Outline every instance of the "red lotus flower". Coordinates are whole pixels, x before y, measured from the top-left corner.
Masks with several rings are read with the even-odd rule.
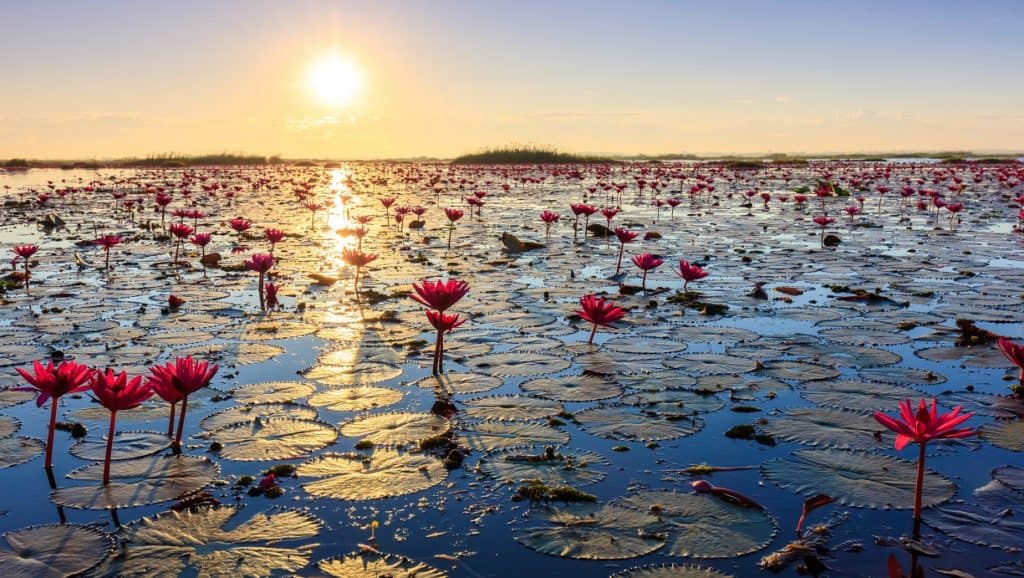
[[[252,225],[250,221],[244,218],[239,217],[229,220],[229,226],[238,233],[240,234],[249,229]]]
[[[152,375],[147,377],[146,384],[165,400],[173,399],[173,395],[170,389],[176,390],[180,395],[182,406],[174,443],[175,450],[180,451],[183,428],[187,407],[188,396],[201,388],[207,387],[219,368],[216,364],[211,366],[208,362],[200,362],[195,360],[190,356],[183,358],[178,358],[164,365],[155,365],[148,368]],[[172,402],[171,413],[171,421],[173,422],[174,402]]]
[[[469,290],[468,282],[451,279],[447,281],[433,281],[425,280],[413,285],[414,293],[409,297],[429,308],[444,312],[460,300]]]
[[[204,247],[210,243],[212,239],[212,234],[208,232],[202,233],[196,233],[191,236],[189,240],[192,244],[200,247]]]
[[[610,300],[603,298],[597,298],[592,294],[584,296],[580,300],[581,309],[575,311],[581,318],[593,324],[593,327],[587,344],[591,345],[598,326],[607,327],[611,327],[614,322],[618,321],[624,317],[626,313],[623,309],[617,306]]]
[[[117,375],[109,368],[104,371],[98,370],[92,373],[90,387],[93,394],[102,406],[113,412],[135,408],[151,397],[154,393],[151,388],[142,384],[142,376],[137,376],[128,381],[127,373],[123,371]]]
[[[386,209],[390,207],[395,203],[396,199],[393,197],[383,197],[379,199],[381,203]]]
[[[465,323],[466,319],[460,319],[458,314],[449,314],[438,311],[428,310],[425,312],[429,322],[437,331],[450,333],[453,329],[458,327]]]
[[[895,444],[896,450],[903,450],[910,442],[924,444],[933,439],[958,438],[970,437],[976,433],[970,428],[963,428],[957,429],[957,426],[969,420],[974,414],[960,414],[961,406],[955,407],[952,412],[939,415],[937,411],[937,403],[933,398],[930,412],[928,409],[925,400],[921,399],[915,414],[909,399],[900,403],[900,420],[894,419],[881,412],[875,412],[874,417],[880,424],[897,433]]]
[[[18,256],[26,260],[28,260],[38,251],[39,247],[33,244],[28,244],[24,245],[19,245],[12,248],[12,251]]]
[[[186,301],[173,293],[168,296],[168,307],[172,310],[176,310],[186,303]]]
[[[354,278],[354,291],[358,291],[358,286],[361,269],[378,258],[378,254],[367,253],[359,249],[351,249],[345,248],[342,253],[343,260],[348,264],[356,268],[356,272]]]
[[[14,388],[19,391],[39,391],[36,401],[37,407],[41,407],[47,400],[52,400],[46,449],[44,467],[48,469],[52,468],[52,454],[57,410],[59,398],[66,394],[84,391],[89,388],[88,381],[90,377],[91,371],[86,365],[70,361],[61,362],[55,369],[51,361],[45,367],[38,360],[33,363],[33,374],[18,367],[17,371],[31,387]]]
[[[957,428],[971,418],[973,414],[960,414],[961,406],[957,406],[951,412],[938,415],[937,402],[933,399],[930,411],[924,399],[920,400],[916,412],[912,409],[911,401],[907,399],[900,403],[900,419],[894,419],[881,412],[874,413],[874,419],[887,428],[897,433],[895,448],[900,451],[912,442],[920,444],[919,452],[913,517],[914,521],[914,538],[918,539],[920,535],[921,514],[926,443],[934,439],[952,439],[970,437],[977,433],[971,428]]]
[[[1009,339],[1004,337],[997,338],[997,347],[1007,359],[1017,366],[1020,370],[1019,376],[1020,386],[1024,387],[1024,346],[1015,343]]]
[[[285,238],[286,234],[283,230],[271,228],[267,228],[265,231],[265,235],[267,239],[272,245],[281,242]]]
[[[639,234],[635,232],[630,231],[624,228],[619,227],[613,230],[614,234],[621,244],[624,244],[632,242],[637,238]]]
[[[592,215],[597,212],[597,208],[587,204],[583,203],[571,203],[570,207],[574,215]]]
[[[834,223],[835,219],[831,217],[824,215],[818,215],[813,218],[813,221],[819,226],[824,228],[833,223]]]
[[[679,264],[679,269],[676,274],[684,280],[684,285],[683,290],[686,291],[689,282],[702,279],[708,276],[708,272],[703,269],[699,266],[691,263],[684,259],[680,259]]]
[[[544,210],[540,215],[540,219],[545,223],[549,225],[558,222],[560,219],[560,215],[548,210]]]
[[[646,291],[646,279],[648,272],[662,265],[664,261],[661,259],[649,253],[643,253],[632,257],[632,262],[643,271],[642,284],[642,288]]]
[[[93,244],[100,246],[107,250],[123,242],[123,240],[120,236],[114,235],[105,235],[93,241]]]
[[[172,223],[169,228],[171,233],[180,240],[186,238],[194,232],[194,228],[184,223]]]
[[[269,271],[274,266],[274,256],[268,253],[253,253],[250,258],[244,262],[246,269],[252,271],[256,271],[263,274]]]

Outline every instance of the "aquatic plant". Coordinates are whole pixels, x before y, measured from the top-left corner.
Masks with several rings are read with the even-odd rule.
[[[264,279],[266,275],[274,265],[275,261],[273,255],[266,253],[253,253],[249,259],[244,262],[245,268],[251,271],[255,271],[259,274],[258,283],[258,289],[260,308],[266,310]]]
[[[51,407],[46,444],[44,467],[48,469],[52,469],[52,460],[54,436],[58,404],[59,400],[63,395],[80,392],[89,389],[88,383],[91,373],[90,367],[71,361],[64,361],[54,368],[53,362],[48,362],[45,367],[38,360],[33,363],[33,373],[17,367],[17,371],[25,381],[29,383],[30,387],[14,388],[19,391],[37,391],[36,406],[41,407],[50,399]]]
[[[625,310],[617,306],[610,300],[603,298],[597,298],[593,294],[589,294],[580,298],[580,307],[582,308],[575,311],[581,318],[594,325],[593,326],[588,339],[588,344],[592,344],[598,327],[612,327],[614,323],[625,317]]]
[[[110,481],[110,468],[112,449],[115,436],[116,417],[118,411],[132,409],[139,406],[143,402],[150,398],[154,393],[150,387],[142,383],[142,376],[137,376],[129,380],[125,371],[116,374],[108,367],[105,371],[97,370],[91,375],[89,388],[101,405],[110,411],[110,416],[105,455],[102,483],[107,486]]]

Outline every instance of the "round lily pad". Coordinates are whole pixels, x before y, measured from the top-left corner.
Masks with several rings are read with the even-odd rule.
[[[170,447],[172,440],[165,433],[155,432],[139,432],[127,431],[115,433],[111,456],[111,460],[120,460],[133,459],[151,455]],[[70,453],[78,458],[91,461],[102,461],[105,457],[107,441],[103,438],[87,438],[71,446]]]
[[[624,396],[621,400],[622,404],[635,405],[646,411],[664,416],[672,416],[691,415],[695,413],[707,413],[716,411],[724,407],[725,402],[713,394],[699,393],[687,390],[667,390],[663,391],[643,391]]]
[[[1024,451],[1024,421],[1020,420],[998,423],[992,426],[987,426],[980,432],[980,436],[996,446],[1012,451],[1019,452]]]
[[[921,397],[921,393],[916,389],[892,384],[843,380],[828,380],[821,382],[813,382],[805,385],[806,389],[800,392],[801,397],[816,404],[828,407],[863,412],[888,411],[898,406],[901,401]]]
[[[611,465],[606,458],[592,452],[580,451],[573,451],[528,453],[516,451],[508,451],[489,456],[481,460],[479,464],[481,471],[492,478],[519,483],[529,480],[538,480],[542,483],[549,485],[581,486],[596,483],[604,479],[606,473],[594,467]]]
[[[704,425],[703,419],[693,417],[681,418],[674,417],[664,417],[632,407],[609,406],[592,408],[574,414],[574,418],[588,433],[600,437],[628,441],[656,441],[684,437],[700,431]]]
[[[780,379],[799,381],[815,381],[832,379],[839,376],[840,372],[833,367],[795,361],[778,360],[780,361],[765,361],[762,371],[767,375]]]
[[[794,452],[791,457],[769,460],[762,465],[762,475],[780,486],[806,496],[822,493],[835,497],[840,503],[853,507],[908,509],[914,506],[916,463],[881,455],[855,451],[802,449]],[[954,495],[956,488],[952,482],[932,471],[926,471],[922,504],[927,507],[942,503]]]
[[[648,566],[628,569],[614,574],[608,578],[734,578],[711,568],[694,565],[672,565]]]
[[[709,494],[682,493],[669,490],[648,490],[627,496],[621,501],[624,505],[659,516],[663,525],[662,530],[668,532],[668,542],[666,553],[670,555],[709,558],[735,557],[757,551],[767,546],[777,531],[776,523],[764,510],[741,506]]]
[[[626,336],[613,338],[605,342],[602,347],[611,351],[623,353],[643,355],[664,355],[682,352],[686,350],[687,344],[683,342],[666,339],[659,339],[627,337]]]
[[[11,436],[13,437],[0,438],[0,468],[5,468],[21,464],[31,460],[44,452],[45,446],[43,442],[37,439],[19,436]]]
[[[603,400],[621,395],[622,387],[608,377],[595,374],[585,374],[583,375],[571,375],[548,378],[541,378],[524,382],[520,386],[523,391],[548,399],[566,402],[581,402]]]
[[[545,517],[552,526],[523,529],[515,532],[514,537],[517,542],[540,553],[567,558],[599,560],[613,560],[633,558],[656,551],[665,545],[665,535],[658,532],[662,522],[654,516],[634,509],[612,504],[571,504],[562,508],[551,508],[543,512]]]
[[[378,449],[370,456],[355,454],[328,454],[300,465],[297,471],[298,477],[318,479],[303,484],[304,490],[313,496],[347,500],[369,500],[403,495],[421,491],[446,480],[447,472],[440,460],[421,454],[400,453],[394,450]]]
[[[253,422],[258,419],[275,419],[282,418],[291,419],[314,420],[317,416],[316,410],[307,406],[290,404],[250,404],[252,405],[236,406],[210,415],[201,420],[200,427],[209,432],[214,432],[222,428],[236,424]]]
[[[403,396],[402,392],[391,388],[371,386],[363,386],[361,387],[342,387],[319,393],[309,398],[310,405],[336,411],[357,411],[388,406],[400,401]]]
[[[430,376],[420,379],[416,383],[419,387],[437,389],[449,395],[479,393],[495,389],[502,384],[502,380],[496,377],[479,373],[446,373],[436,376]]]
[[[445,578],[448,574],[421,562],[417,562],[403,556],[374,552],[363,551],[350,554],[344,557],[323,560],[318,563],[319,570],[330,577],[338,578]]]
[[[341,433],[346,436],[358,438],[362,441],[371,442],[375,445],[399,445],[414,443],[446,433],[451,427],[451,422],[445,418],[429,413],[385,413],[356,418],[341,426]]]
[[[778,439],[814,446],[844,449],[879,449],[892,446],[893,436],[870,415],[839,410],[808,407],[782,409],[763,426],[766,431]]]
[[[232,395],[238,403],[272,403],[291,402],[308,396],[315,391],[315,387],[311,384],[301,382],[285,381],[276,381],[272,382],[266,382],[243,386],[232,390]]]
[[[517,396],[499,396],[475,398],[467,401],[465,413],[466,417],[477,419],[501,421],[524,421],[544,419],[562,412],[562,406],[554,401],[532,397],[515,395]]]
[[[0,563],[5,577],[16,578],[61,578],[77,576],[97,566],[113,549],[114,543],[110,536],[96,528],[73,525],[47,525],[26,528],[2,534],[7,547],[0,546]]]
[[[568,368],[571,364],[567,359],[559,357],[537,353],[519,352],[508,352],[482,356],[468,360],[466,364],[476,370],[501,378],[513,377],[536,376],[554,373]]]
[[[688,354],[673,358],[664,360],[663,364],[670,369],[675,369],[689,374],[704,375],[739,374],[754,371],[758,366],[757,362],[750,359],[729,355],[709,353],[701,354]]]
[[[219,453],[222,458],[241,461],[287,460],[300,458],[334,443],[339,433],[334,427],[316,421],[284,418],[258,418],[251,421],[227,426],[216,431],[212,437],[223,446]]]
[[[531,446],[558,446],[569,442],[569,434],[555,428],[537,423],[481,422],[466,426],[458,432],[458,438],[461,444],[472,450],[485,452]]]
[[[98,483],[91,485],[80,485],[60,488],[51,492],[51,499],[59,505],[85,509],[108,509],[153,504],[177,499],[201,489],[214,480],[219,473],[219,466],[207,458],[194,456],[179,455],[175,456],[155,456],[112,463],[110,469],[111,484],[102,485],[103,463],[94,463],[68,473],[68,479],[94,482]]]

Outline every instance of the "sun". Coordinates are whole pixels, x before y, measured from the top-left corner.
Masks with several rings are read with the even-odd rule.
[[[321,58],[309,68],[306,79],[308,88],[311,93],[321,104],[332,107],[343,107],[351,104],[359,92],[362,82],[362,74],[354,60],[335,54]]]

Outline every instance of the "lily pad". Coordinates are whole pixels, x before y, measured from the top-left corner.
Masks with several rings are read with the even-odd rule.
[[[566,402],[581,402],[602,400],[616,397],[622,394],[622,387],[612,380],[604,376],[593,374],[585,374],[583,375],[571,375],[548,378],[541,378],[525,382],[519,386],[524,391],[548,399]]]
[[[762,371],[767,375],[780,379],[799,381],[816,381],[832,379],[840,375],[839,371],[832,367],[797,361],[765,361]]]
[[[274,381],[243,386],[232,390],[232,395],[238,403],[272,403],[291,402],[308,396],[315,391],[315,387],[311,384],[301,382],[285,381]]]
[[[136,432],[128,431],[115,434],[111,455],[111,460],[120,460],[133,459],[152,455],[170,447],[172,440],[165,433],[151,432]],[[87,438],[69,448],[72,455],[81,459],[92,461],[102,461],[105,457],[107,441],[105,437],[100,439],[94,438]]]
[[[51,492],[51,499],[59,505],[84,509],[109,509],[152,504],[175,500],[199,490],[214,480],[219,473],[219,466],[207,458],[194,456],[179,455],[175,456],[155,456],[112,463],[110,469],[110,483],[105,486],[101,483],[60,488]],[[73,480],[101,482],[103,478],[103,463],[94,463],[72,471],[67,477]]]
[[[992,426],[987,426],[980,432],[980,436],[996,446],[1005,449],[1016,452],[1024,451],[1024,420],[1017,420],[1009,422],[999,423]]]
[[[528,480],[537,480],[547,485],[556,485],[581,486],[596,483],[604,479],[606,473],[594,468],[595,465],[610,465],[609,461],[600,455],[590,452],[580,451],[547,452],[536,454],[511,451],[492,455],[481,460],[479,466],[482,472],[495,479],[521,483]]]
[[[388,406],[400,401],[403,396],[402,392],[390,388],[371,386],[364,386],[360,387],[346,387],[334,389],[316,394],[309,399],[310,405],[336,411],[357,411]]]
[[[672,565],[648,566],[629,569],[613,574],[608,578],[734,578],[711,568],[694,565]]]
[[[260,461],[297,459],[330,445],[337,439],[338,431],[333,427],[316,421],[285,418],[259,418],[252,421],[234,424],[217,430],[212,437],[224,447],[218,452],[220,456],[226,459],[241,461]]]
[[[112,551],[114,543],[110,536],[96,528],[73,525],[45,525],[26,528],[2,534],[7,547],[0,546],[0,565],[3,569],[3,576],[11,578],[66,578],[79,575],[97,566]]]
[[[554,401],[526,396],[516,396],[499,396],[475,398],[467,401],[465,415],[470,418],[487,420],[504,421],[524,421],[544,419],[562,412],[562,405]]]
[[[838,410],[808,407],[779,410],[778,415],[768,420],[763,428],[777,439],[826,448],[870,450],[891,447],[893,436],[870,415]]]
[[[297,471],[299,477],[310,477],[319,479],[302,484],[305,491],[314,496],[346,500],[368,500],[405,495],[423,490],[446,480],[447,472],[440,460],[421,454],[400,453],[394,450],[378,449],[370,456],[355,454],[328,454],[300,465]]]
[[[661,519],[663,526],[661,531],[668,531],[668,544],[666,553],[670,555],[709,558],[735,557],[757,551],[767,546],[778,529],[774,521],[764,510],[741,506],[709,494],[682,493],[669,490],[648,490],[627,496],[621,501],[624,505],[654,514]]]
[[[517,542],[540,553],[567,558],[599,560],[615,560],[633,558],[653,552],[665,546],[665,535],[657,533],[661,522],[655,516],[629,508],[612,504],[571,504],[563,508],[550,508],[543,512],[551,527],[528,528],[515,532],[514,537]]]
[[[200,426],[208,432],[214,432],[219,429],[236,424],[253,422],[258,419],[276,419],[281,418],[311,420],[316,419],[317,413],[315,409],[303,405],[285,404],[252,404],[250,405],[238,406],[214,413],[201,420]]]
[[[593,408],[573,414],[575,419],[591,435],[612,439],[628,441],[656,441],[679,438],[694,434],[704,427],[704,421],[695,417],[680,419],[673,419],[646,412],[638,408],[610,406]]]
[[[675,369],[689,374],[702,375],[740,374],[756,370],[759,365],[754,360],[730,355],[707,353],[682,355],[678,357],[664,360],[663,364],[670,369]]]
[[[451,422],[445,418],[429,413],[382,413],[354,419],[341,426],[341,433],[346,436],[358,438],[362,441],[370,442],[376,445],[401,445],[411,443],[417,443],[422,440],[446,433],[451,427]]]
[[[806,384],[807,389],[800,392],[801,397],[813,403],[828,407],[863,412],[888,411],[897,406],[902,400],[922,397],[917,389],[891,384],[845,380],[837,380]]]
[[[572,364],[567,359],[559,357],[537,353],[517,352],[508,352],[482,356],[468,360],[466,365],[494,376],[503,378],[512,377],[537,376],[554,373],[568,368]]]
[[[569,434],[552,427],[536,423],[520,423],[482,422],[467,426],[458,432],[458,438],[461,444],[472,450],[486,452],[532,446],[558,446],[569,442]]]
[[[477,373],[446,373],[438,376],[430,376],[420,379],[416,383],[419,387],[435,389],[439,389],[448,395],[481,393],[501,386],[502,380],[494,376]]]
[[[910,509],[914,504],[916,463],[881,455],[855,451],[802,449],[794,452],[791,457],[769,460],[762,465],[762,475],[778,485],[802,495],[808,496],[824,493],[834,497],[841,503],[851,507]],[[953,496],[957,488],[952,482],[929,469],[925,475],[922,505],[926,507],[940,504]]]
[[[242,512],[241,508],[229,506],[185,510],[180,512],[170,511],[151,518],[144,518],[123,529],[124,546],[120,555],[106,565],[104,574],[135,578],[156,578],[179,575],[190,568],[203,577],[267,577],[298,572],[308,564],[315,543],[290,547],[278,546],[282,542],[294,542],[315,537],[321,529],[320,521],[308,513],[294,510],[277,510],[270,513],[259,513],[231,529],[225,528]]]
[[[45,446],[42,441],[32,438],[17,436],[13,436],[0,439],[0,468],[5,468],[21,464],[31,460],[44,452]]]
[[[351,554],[341,558],[328,559],[320,561],[318,565],[319,570],[330,577],[338,578],[445,578],[448,574],[421,562],[417,562],[405,557],[389,554],[365,551]]]

